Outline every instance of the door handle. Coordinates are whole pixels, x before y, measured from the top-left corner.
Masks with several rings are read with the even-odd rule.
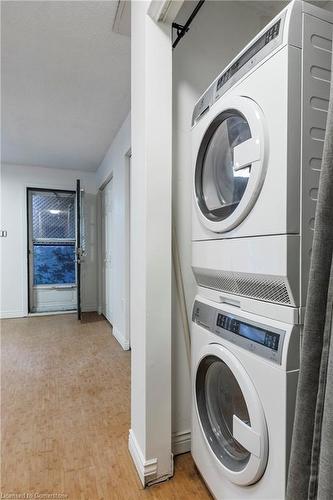
[[[251,453],[260,458],[261,454],[261,442],[260,435],[256,432],[248,425],[240,419],[235,415],[233,415],[233,437],[247,450]]]
[[[259,139],[251,138],[247,140],[234,147],[234,170],[237,171],[247,167],[251,165],[251,163],[260,159],[260,144]]]

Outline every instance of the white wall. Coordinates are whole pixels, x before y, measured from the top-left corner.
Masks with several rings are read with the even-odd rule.
[[[192,190],[191,139],[190,131],[192,111],[195,103],[202,93],[230,61],[265,24],[268,20],[250,7],[238,2],[228,2],[206,1],[191,26],[189,31],[173,52],[173,211],[183,275],[189,321],[191,322],[192,306],[196,291],[196,284],[191,269],[191,202]],[[182,451],[188,450],[189,442],[191,399],[190,374],[186,354],[183,331],[176,291],[173,283],[173,430],[175,442],[183,436],[184,444]],[[191,12],[190,4],[186,1],[184,7],[188,12],[180,11],[179,18]]]
[[[147,14],[149,2],[131,2],[131,40],[132,56],[131,60],[132,144],[132,158],[131,163],[132,177],[131,258],[130,301],[131,317],[132,373],[131,396],[131,428],[129,438],[129,448],[143,484],[164,479],[172,475],[171,432],[171,234],[172,114],[172,59],[170,27],[156,24]]]
[[[75,190],[76,184],[76,179],[80,178],[86,193],[87,245],[89,249],[89,254],[85,261],[83,272],[82,305],[83,310],[97,310],[97,290],[96,265],[97,261],[96,236],[96,191],[95,174],[71,170],[2,164],[1,169],[1,229],[8,230],[8,237],[0,239],[1,251],[1,317],[19,317],[24,316],[28,313],[27,296],[27,232],[26,187]]]
[[[112,231],[114,235],[112,241],[113,246],[112,250],[113,270],[112,296],[113,300],[112,308],[113,314],[113,333],[124,349],[129,349],[129,323],[128,319],[129,311],[129,278],[128,274],[129,254],[129,230],[128,226],[129,214],[129,159],[128,155],[131,145],[131,123],[129,114],[122,125],[98,169],[96,174],[97,180],[97,187],[101,188],[112,176],[113,180],[113,192]],[[101,290],[100,286],[99,295],[99,302],[102,299]],[[101,267],[99,271],[100,279],[100,283],[102,283]],[[101,301],[99,304],[99,310],[101,310]]]

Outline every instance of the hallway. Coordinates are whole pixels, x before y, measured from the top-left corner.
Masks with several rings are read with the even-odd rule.
[[[12,493],[54,494],[53,498],[67,498],[71,500],[100,500],[145,498],[158,499],[175,499],[210,498],[189,454],[175,457],[175,476],[171,481],[143,490],[128,452],[128,432],[130,425],[130,353],[123,351],[112,335],[108,323],[100,316],[89,314],[82,323],[77,321],[74,314],[5,320],[1,322],[2,345],[2,484],[1,495]]]

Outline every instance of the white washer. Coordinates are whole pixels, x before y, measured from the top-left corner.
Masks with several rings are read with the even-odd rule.
[[[212,494],[219,500],[243,499],[268,500],[283,500],[285,495],[299,366],[299,334],[300,326],[287,324],[248,313],[226,304],[220,305],[198,296],[193,307],[192,330],[192,385],[193,397],[192,420],[192,454],[196,464]]]
[[[296,308],[304,306],[313,233],[314,218],[330,88],[333,13],[298,0],[291,3],[263,30],[258,34],[216,79],[196,104],[193,115],[192,142],[193,174],[192,266],[199,286],[210,290]]]

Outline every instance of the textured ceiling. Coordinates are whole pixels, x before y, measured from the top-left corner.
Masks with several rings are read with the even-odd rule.
[[[1,134],[2,162],[92,171],[96,170],[118,129],[130,109],[130,38],[111,31],[117,7],[117,1],[1,1],[1,73],[2,121]]]

